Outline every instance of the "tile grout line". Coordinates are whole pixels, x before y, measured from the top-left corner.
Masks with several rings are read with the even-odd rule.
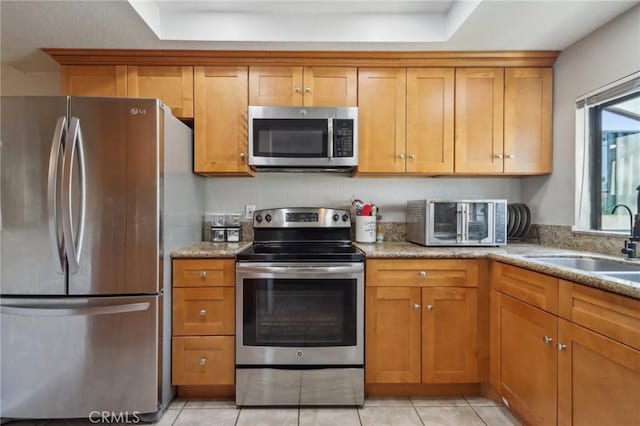
[[[357,417],[358,415],[358,420],[361,426],[363,426],[363,423],[360,414],[360,407],[356,407]],[[363,409],[364,407],[364,401],[362,407]]]
[[[420,422],[423,426],[426,426],[416,407],[412,398],[410,397],[409,396],[409,400]]]
[[[238,411],[234,424],[234,426],[237,426],[242,409],[242,407],[238,408],[236,405],[237,412]]]
[[[476,415],[486,426],[488,426],[488,424],[482,416],[476,411],[475,407],[470,404],[469,404],[473,411]]]
[[[182,413],[182,412],[185,408],[188,401],[188,399],[186,399],[184,404],[179,411],[178,415],[175,418],[171,424],[171,426],[174,426],[178,419]],[[172,401],[168,404],[170,404],[174,401]],[[165,412],[166,414],[166,411]]]

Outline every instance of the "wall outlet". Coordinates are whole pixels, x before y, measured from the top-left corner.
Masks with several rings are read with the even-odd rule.
[[[248,220],[253,220],[253,216],[255,211],[255,205],[245,205],[245,219]]]

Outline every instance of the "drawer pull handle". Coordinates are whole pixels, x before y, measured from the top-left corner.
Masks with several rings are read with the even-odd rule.
[[[426,310],[429,311],[433,311],[433,307],[434,309],[433,305],[427,305]]]
[[[414,304],[414,310],[419,311],[420,309],[420,304]]]
[[[543,338],[542,339],[544,344],[549,344],[553,343],[553,338],[547,336],[543,336]]]
[[[206,364],[206,357],[205,359],[204,357],[200,359],[200,365],[203,366]]]
[[[421,278],[425,278],[427,274],[427,272],[425,271],[421,271],[419,274]]]
[[[558,351],[562,351],[566,350],[567,346],[565,344],[559,343],[557,345]]]
[[[199,312],[200,316],[204,317],[205,316],[207,312],[206,309],[201,309]]]
[[[207,275],[206,271],[200,271],[200,274],[199,274],[202,279],[204,279],[208,276]]]

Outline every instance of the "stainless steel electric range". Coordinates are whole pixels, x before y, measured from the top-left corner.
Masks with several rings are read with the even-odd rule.
[[[236,405],[363,405],[364,398],[364,254],[351,244],[351,219],[349,211],[324,208],[281,208],[254,212],[254,244],[236,255]]]

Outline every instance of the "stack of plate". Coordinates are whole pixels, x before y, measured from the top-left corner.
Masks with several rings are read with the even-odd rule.
[[[519,203],[516,203],[507,205],[508,211],[507,234],[508,239],[523,239],[528,234],[531,224],[531,211],[527,205]]]

